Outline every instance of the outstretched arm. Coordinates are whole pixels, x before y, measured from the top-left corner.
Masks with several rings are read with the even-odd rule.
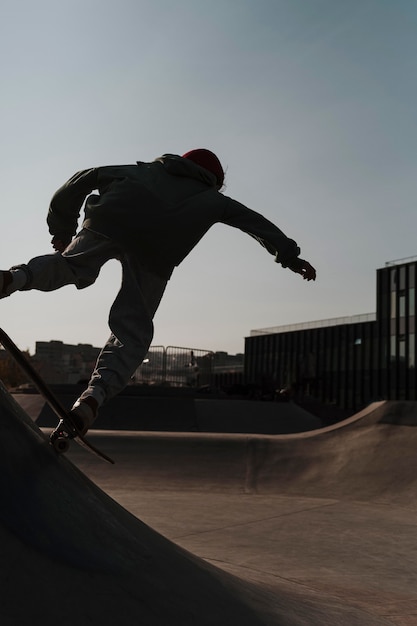
[[[308,281],[316,279],[316,271],[310,263],[303,259],[299,258],[300,250],[295,241],[287,237],[278,227],[263,216],[235,200],[225,197],[226,205],[225,218],[221,221],[231,226],[236,227],[249,234],[261,243],[271,254],[275,255],[276,262],[280,263],[284,268],[288,268],[304,277],[304,279]]]

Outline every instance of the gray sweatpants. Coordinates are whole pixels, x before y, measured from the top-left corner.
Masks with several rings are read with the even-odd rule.
[[[22,290],[31,290],[52,291],[72,283],[79,289],[87,287],[95,282],[104,263],[111,259],[120,260],[122,267],[122,286],[109,312],[109,324],[111,335],[99,355],[87,389],[82,396],[93,395],[100,404],[114,396],[126,386],[137,368],[142,362],[148,350],[153,337],[153,319],[168,281],[143,269],[138,262],[134,255],[127,253],[111,240],[84,228],[73,240],[64,252],[35,257],[26,264],[15,267],[25,271],[28,279]]]

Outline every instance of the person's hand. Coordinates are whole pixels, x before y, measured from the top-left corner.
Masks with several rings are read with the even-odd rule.
[[[297,257],[297,258],[287,265],[287,267],[296,273],[300,274],[304,280],[311,281],[316,279],[316,271],[314,267],[310,263],[303,259]]]
[[[302,260],[303,264],[300,271],[299,272],[303,277],[304,280],[311,281],[311,280],[315,281],[316,279],[316,271],[314,267],[311,264],[304,260]]]
[[[51,243],[55,251],[61,253],[65,250],[69,243],[69,241],[64,241],[58,237],[54,236],[51,241]]]

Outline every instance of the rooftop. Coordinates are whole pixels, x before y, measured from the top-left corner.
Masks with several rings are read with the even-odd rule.
[[[260,329],[251,330],[250,336],[256,336],[266,334],[273,334],[296,331],[310,329],[332,326],[361,323],[372,321],[376,321],[376,313],[369,313],[365,314],[362,314],[351,316],[340,317],[315,321],[285,325],[278,326]]]
[[[385,267],[388,267],[392,266],[401,265],[408,263],[417,261],[417,255],[409,257],[406,258],[389,261],[385,262]]]

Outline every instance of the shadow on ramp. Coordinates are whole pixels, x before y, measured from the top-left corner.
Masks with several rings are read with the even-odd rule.
[[[1,385],[0,392],[0,466],[1,507],[0,511],[1,593],[0,617],[2,626],[54,625],[58,622],[63,626],[100,624],[105,626],[116,623],[125,626],[140,624],[147,626],[259,626],[345,625],[380,626],[389,623],[348,607],[343,607],[322,597],[303,597],[283,585],[281,593],[248,584],[210,565],[161,536],[125,510],[82,474],[68,459],[57,456],[42,433]]]

